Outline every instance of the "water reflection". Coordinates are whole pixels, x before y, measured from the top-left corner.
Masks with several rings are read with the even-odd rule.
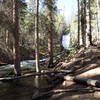
[[[48,91],[48,90],[50,86],[50,85],[47,80],[47,77],[45,76],[38,77],[36,76],[37,77],[32,77],[25,79],[21,79],[13,81],[6,83],[8,82],[4,83],[1,83],[0,86],[0,100],[31,100],[32,98],[32,96],[38,95],[44,92]]]
[[[34,84],[36,88],[36,90],[32,97],[33,98],[38,95],[39,95],[40,91],[39,89],[41,88],[40,85],[41,80],[39,79],[42,77],[38,76],[35,76],[34,80]]]
[[[0,100],[30,100],[31,99],[31,95],[32,95],[35,89],[35,87],[33,85],[33,78],[27,78],[29,79],[24,79],[13,81],[8,83],[4,83],[0,85]]]

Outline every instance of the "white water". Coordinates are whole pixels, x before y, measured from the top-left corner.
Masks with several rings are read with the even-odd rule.
[[[25,68],[30,67],[31,67],[35,65],[36,63],[36,61],[34,60],[24,60],[26,61],[21,61],[20,63],[21,67],[25,67],[23,68],[27,67]],[[5,66],[0,66],[0,70],[5,70],[14,68],[14,64],[10,65],[12,64],[10,64]],[[46,61],[48,59],[41,59],[40,62],[40,64]]]
[[[70,34],[66,34],[68,35],[63,35],[62,40],[62,44],[65,49],[68,49],[70,45]]]

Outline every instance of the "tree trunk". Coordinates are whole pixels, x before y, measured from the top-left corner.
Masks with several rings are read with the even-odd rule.
[[[54,67],[53,66],[53,17],[52,19],[53,15],[52,13],[54,12],[52,12],[53,6],[52,8],[53,4],[53,1],[51,0],[48,1],[48,7],[47,5],[48,9],[48,15],[50,23],[48,25],[48,50],[50,59],[49,60],[48,68]],[[51,7],[50,8],[50,6],[51,6]]]
[[[78,47],[80,44],[80,0],[77,0],[78,6],[78,37],[77,35],[78,39]]]
[[[89,35],[88,33],[90,45],[93,45],[92,40],[92,31],[91,22],[92,18],[91,11],[91,0],[89,0]]]
[[[36,61],[36,72],[40,72],[39,61],[39,41],[38,43],[39,39],[38,37],[40,36],[38,36],[39,32],[39,24],[38,26],[39,20],[39,0],[36,0],[36,14],[35,27],[35,47]]]
[[[38,72],[30,74],[26,75],[28,74],[25,75],[12,77],[6,77],[0,78],[0,81],[5,81],[5,82],[19,79],[24,78],[26,78],[34,76],[49,75],[54,74],[56,75],[60,73],[60,77],[61,75],[61,73],[66,75],[69,74],[70,74],[74,72],[71,70],[63,70],[55,71],[57,70],[53,71],[46,71],[39,73]]]
[[[97,38],[98,40],[97,41],[99,42],[100,37],[99,39],[100,31],[100,26],[99,28],[100,24],[99,26],[100,19],[99,21],[100,16],[99,11],[100,13],[99,9],[100,11],[99,0],[97,0],[96,4],[97,2],[97,15],[96,13],[97,17],[97,29],[98,33],[97,34]]]
[[[48,31],[50,32],[48,35],[48,46],[49,58],[50,56],[48,67],[53,67],[53,46],[52,39],[53,41],[52,36],[52,31]],[[51,27],[51,26],[50,25],[50,27]]]
[[[63,45],[62,44],[63,33],[60,37],[60,51],[61,53],[64,49]]]
[[[100,81],[98,80],[89,79],[81,78],[74,78],[74,81],[77,83],[85,85],[94,86],[98,88],[100,88]]]
[[[81,28],[82,40],[83,45],[86,46],[86,0],[84,0],[83,2],[82,0],[81,9]]]
[[[18,2],[19,4],[18,0],[13,0],[13,16],[14,30],[13,28],[15,42],[15,56],[14,60],[15,68],[15,73],[18,77],[19,76],[21,75],[20,62],[20,52],[19,39],[20,36],[19,31],[19,17],[18,12],[19,14],[18,9]]]

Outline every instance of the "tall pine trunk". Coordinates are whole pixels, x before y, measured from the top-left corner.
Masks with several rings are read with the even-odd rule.
[[[78,39],[78,47],[80,44],[80,0],[77,0],[78,8],[78,37],[77,35]]]
[[[89,35],[88,33],[90,45],[93,45],[92,40],[92,31],[91,22],[92,18],[91,11],[91,0],[89,0]]]
[[[49,68],[53,67],[53,11],[52,13],[53,9],[53,0],[48,0],[48,7],[47,5],[48,11],[48,18],[50,23],[48,25],[48,47],[49,57],[50,57],[48,66]]]
[[[18,8],[19,0],[13,0],[13,20],[14,26],[13,33],[15,41],[15,56],[14,60],[15,68],[14,66],[15,70],[15,74],[18,76],[22,75],[21,74],[20,63],[20,49],[19,40],[20,42],[19,37],[20,37],[19,30],[19,13]]]
[[[82,39],[82,43],[85,47],[86,45],[86,0],[83,0],[81,4],[81,29]]]
[[[38,26],[39,20],[39,0],[36,0],[36,15],[35,19],[36,17],[35,24],[35,47],[36,61],[36,72],[40,72],[39,59],[39,41],[38,43],[39,39],[38,36],[39,38],[39,24]]]
[[[97,32],[98,30],[97,35],[97,42],[99,42],[100,38],[100,26],[99,28],[100,24],[99,21],[100,23],[100,10],[99,12],[100,8],[99,0],[97,0],[96,4],[97,6],[97,15],[96,13],[97,20],[96,18],[97,24]]]

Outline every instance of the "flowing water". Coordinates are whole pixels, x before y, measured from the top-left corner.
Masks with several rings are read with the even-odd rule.
[[[36,63],[35,60],[24,60],[26,61],[21,61],[20,65],[22,65],[20,66],[25,68],[35,66]],[[14,68],[14,67],[13,63],[12,65],[8,64],[10,65],[0,66],[0,72],[2,70],[6,70],[6,69],[10,70],[10,69]],[[41,64],[47,60],[48,59],[41,59],[40,61],[40,65]]]

